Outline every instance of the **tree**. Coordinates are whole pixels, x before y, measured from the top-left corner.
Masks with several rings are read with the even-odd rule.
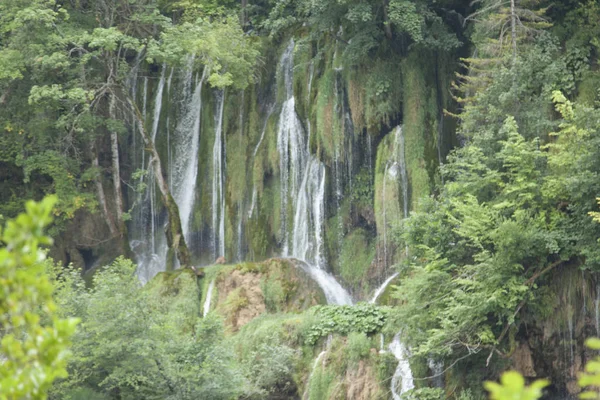
[[[230,17],[217,6],[210,18],[190,19],[194,12],[186,13],[183,20],[175,21],[161,13],[159,5],[152,1],[127,2],[103,0],[57,6],[44,1],[12,0],[1,5],[3,27],[0,42],[0,65],[7,64],[0,78],[0,89],[9,91],[25,76],[17,96],[0,95],[10,111],[6,117],[11,119],[20,112],[27,112],[19,121],[35,121],[39,126],[38,141],[27,140],[31,134],[26,129],[13,128],[9,120],[5,126],[20,132],[0,140],[6,143],[6,160],[24,168],[26,180],[36,173],[50,176],[51,181],[45,191],[56,191],[60,199],[59,210],[65,209],[65,219],[73,218],[75,210],[85,207],[93,210],[98,202],[113,237],[119,240],[122,254],[129,254],[122,188],[121,143],[128,126],[136,125],[135,133],[142,137],[151,162],[143,168],[152,168],[169,220],[166,233],[171,253],[179,259],[181,266],[190,266],[191,262],[181,225],[178,208],[165,181],[162,163],[135,104],[130,97],[128,78],[132,69],[142,63],[165,62],[172,66],[184,65],[189,58],[195,57],[194,69],[204,69],[209,85],[222,88],[230,86],[243,88],[253,81],[253,69],[259,55],[254,41],[243,32],[236,17]],[[103,177],[105,170],[110,171],[114,202],[107,201]],[[98,154],[110,154],[110,164],[101,164]],[[133,113],[136,120],[133,124],[130,117]],[[16,49],[25,49],[22,56]],[[24,98],[28,106],[23,107]]]
[[[94,396],[109,399],[219,399],[238,398],[246,390],[247,380],[234,362],[232,351],[223,344],[224,335],[221,321],[214,315],[199,319],[200,310],[197,279],[190,269],[161,274],[142,288],[135,274],[135,265],[125,258],[119,258],[96,274],[91,288],[87,286],[79,274],[55,270],[53,274],[57,288],[55,296],[61,315],[81,318],[81,327],[74,337],[73,356],[68,368],[71,373],[68,378],[57,382],[51,392],[51,399],[62,399],[84,392],[88,398]]]
[[[66,367],[69,356],[70,340],[75,331],[77,320],[73,318],[62,319],[57,316],[56,307],[52,299],[52,286],[45,275],[44,260],[45,254],[39,246],[51,244],[51,239],[43,235],[43,230],[52,222],[51,214],[56,203],[56,197],[48,197],[39,203],[29,201],[26,206],[27,212],[8,222],[0,233],[0,358],[0,399],[45,399],[47,391],[55,379],[67,377]]]

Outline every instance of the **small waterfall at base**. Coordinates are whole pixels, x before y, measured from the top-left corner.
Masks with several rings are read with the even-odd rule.
[[[222,131],[224,100],[224,90],[217,93],[217,112],[215,118],[215,139],[213,149],[213,167],[212,190],[212,208],[213,236],[214,240],[213,245],[213,253],[214,259],[225,255],[225,239],[224,224],[225,202],[224,193],[225,175],[223,171],[225,145]]]
[[[375,292],[371,300],[370,301],[371,304],[375,304],[378,297],[382,294],[393,279],[397,277],[399,273],[394,273],[394,274],[384,281],[384,282]]]
[[[407,352],[405,347],[400,340],[400,332],[394,336],[393,342],[389,346],[389,350],[399,362],[391,381],[391,391],[394,400],[400,400],[402,394],[414,388],[414,383],[411,369],[407,357]]]
[[[303,400],[308,399],[310,390],[310,384],[316,369],[318,366],[321,360],[327,353],[330,349],[332,340],[332,335],[330,334],[325,344],[325,347],[323,351],[321,351],[315,360],[312,370],[309,376],[305,390],[302,397]]]
[[[207,317],[206,316],[210,311],[210,310],[212,295],[214,288],[215,284],[215,280],[213,279],[210,283],[207,292],[205,300],[203,307],[203,317]]]
[[[323,288],[328,304],[352,304],[352,298],[333,276],[326,272],[322,254],[323,232],[325,216],[325,166],[308,152],[303,128],[295,109],[295,100],[292,87],[293,79],[293,58],[294,42],[292,39],[281,57],[280,67],[286,91],[286,98],[280,114],[277,136],[277,145],[280,161],[281,219],[282,252],[285,257],[297,258],[304,263],[300,266]],[[288,211],[293,211],[293,227],[289,226],[287,219]],[[291,244],[289,236],[291,227]]]
[[[436,361],[430,357],[428,360],[428,366],[432,373],[433,379],[432,377],[432,382],[435,387],[442,388],[444,387],[443,370],[444,364],[440,361]]]

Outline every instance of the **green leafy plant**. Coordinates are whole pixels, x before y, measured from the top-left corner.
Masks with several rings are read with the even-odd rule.
[[[52,240],[43,233],[52,220],[51,214],[57,201],[56,197],[48,197],[39,203],[31,201],[26,203],[26,212],[7,222],[0,232],[0,355],[1,364],[0,373],[0,399],[45,399],[47,391],[55,379],[67,377],[66,365],[69,358],[70,340],[75,331],[77,320],[73,318],[62,319],[57,316],[55,304],[52,299],[52,286],[44,273],[44,262],[45,254],[39,246],[52,244]]]
[[[534,381],[530,386],[525,385],[525,380],[522,375],[515,371],[508,371],[503,374],[499,383],[489,381],[485,382],[484,386],[490,393],[490,400],[537,400],[542,396],[544,388],[549,385],[549,381],[543,379]]]
[[[371,304],[365,303],[360,303],[354,306],[339,306],[333,305],[321,306],[317,306],[310,309],[309,313],[313,319],[311,319],[312,323],[305,334],[305,339],[306,343],[313,345],[322,337],[326,336],[332,333],[336,333],[345,335],[351,332],[355,332],[367,334],[372,334],[381,330],[386,322],[388,315],[388,309]]]

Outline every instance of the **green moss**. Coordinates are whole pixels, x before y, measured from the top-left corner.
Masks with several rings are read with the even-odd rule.
[[[166,308],[165,312],[185,316],[184,320],[180,321],[180,327],[185,330],[193,331],[196,321],[196,319],[200,312],[200,294],[195,273],[190,269],[181,269],[171,272],[162,272],[156,275],[144,288],[153,299],[161,298],[165,301],[158,301]]]
[[[592,107],[600,98],[600,71],[586,71],[581,81],[578,85],[578,94],[577,101]]]
[[[248,299],[244,288],[236,288],[229,293],[221,307],[220,307],[227,321],[231,322],[235,317],[236,313],[243,308],[248,305]]]
[[[432,189],[438,164],[437,144],[438,120],[439,112],[437,102],[436,88],[426,84],[436,76],[431,69],[431,62],[425,62],[425,55],[413,51],[402,63],[402,70],[404,78],[404,93],[411,95],[404,98],[403,117],[403,129],[405,141],[405,155],[411,195],[411,210],[417,210],[419,199],[430,194]]]
[[[359,228],[345,236],[342,247],[339,261],[340,267],[340,274],[345,283],[356,290],[360,287],[375,255],[375,246],[371,243],[365,231]]]

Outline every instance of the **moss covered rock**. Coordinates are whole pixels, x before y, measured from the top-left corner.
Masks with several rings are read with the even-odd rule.
[[[318,304],[326,304],[324,293],[320,288],[298,265],[295,260],[273,258],[260,263],[242,263],[234,265],[214,266],[206,268],[206,276],[203,280],[203,302],[206,304],[209,287],[214,279],[214,287],[211,297],[210,309],[215,310],[224,317],[227,327],[231,332],[235,332],[253,319],[265,313],[296,313]]]

